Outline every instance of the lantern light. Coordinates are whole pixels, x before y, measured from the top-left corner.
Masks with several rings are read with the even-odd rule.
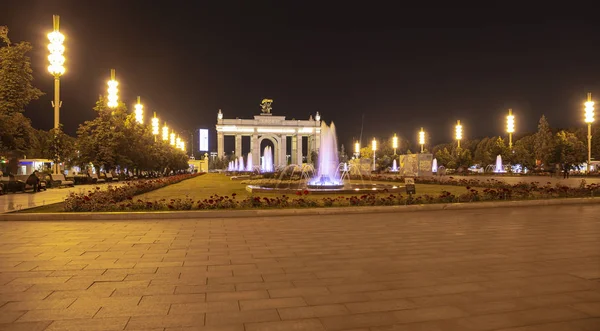
[[[593,123],[595,119],[594,116],[594,101],[588,100],[589,101],[585,102],[585,123]]]
[[[48,34],[49,43],[48,48],[50,54],[48,58],[50,64],[48,67],[49,72],[56,77],[63,75],[65,72],[65,66],[64,68],[65,59],[64,55],[65,48],[63,44],[66,37],[59,31],[59,16],[54,14],[53,19],[54,31]]]
[[[162,140],[164,141],[168,141],[169,139],[169,129],[165,121],[165,124],[162,129]]]
[[[375,138],[372,141],[372,150],[375,151],[377,150],[377,142]]]
[[[425,143],[425,133],[422,127],[421,130],[419,133],[419,143],[420,145],[424,145]]]
[[[108,99],[107,106],[111,108],[114,108],[118,106],[118,83],[116,79],[115,69],[111,69],[111,80],[107,82],[108,86]]]
[[[170,144],[171,146],[175,146],[176,142],[176,136],[174,132],[173,131],[170,135]]]
[[[142,124],[143,124],[144,120],[143,115],[143,106],[140,101],[140,96],[138,96],[137,99],[137,103],[134,108],[135,108],[135,119],[137,123]]]
[[[156,136],[157,135],[159,134],[159,120],[156,116],[156,112],[154,112],[154,116],[151,120],[152,130],[152,134]]]

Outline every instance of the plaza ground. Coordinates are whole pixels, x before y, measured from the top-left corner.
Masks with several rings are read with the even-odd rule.
[[[274,217],[266,218],[142,221],[0,222],[0,330],[147,330],[264,331],[268,330],[397,331],[472,331],[487,330],[520,331],[600,331],[600,205],[586,205],[405,213],[397,214]]]

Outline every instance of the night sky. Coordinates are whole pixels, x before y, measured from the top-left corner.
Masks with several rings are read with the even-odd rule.
[[[3,0],[0,12],[0,25],[9,25],[11,41],[30,41],[35,48],[31,54],[36,84],[46,95],[29,106],[26,113],[37,128],[50,129],[53,122],[52,98],[53,80],[47,72],[47,34],[52,28],[52,14],[60,15],[61,32],[66,35],[66,74],[61,78],[62,96],[61,121],[68,133],[74,134],[79,124],[94,117],[93,106],[100,93],[104,95],[111,68],[115,68],[120,85],[120,98],[133,107],[136,96],[140,95],[147,111],[156,111],[159,117],[178,129],[210,128],[213,150],[217,109],[222,108],[226,118],[249,118],[260,113],[259,103],[264,98],[274,98],[273,114],[302,120],[319,111],[325,121],[336,122],[340,142],[350,149],[352,138],[359,138],[364,113],[363,145],[374,136],[385,138],[397,133],[414,141],[421,126],[430,134],[433,143],[451,141],[456,120],[461,119],[466,139],[504,133],[506,109],[514,108],[518,132],[535,131],[538,118],[544,113],[555,128],[583,125],[582,105],[588,91],[600,100],[600,21],[585,17],[585,7],[572,14],[550,15],[508,8],[455,8],[373,7],[368,1],[351,8],[347,2],[324,6],[322,2],[284,1],[276,8],[259,1],[158,1],[97,1]]]

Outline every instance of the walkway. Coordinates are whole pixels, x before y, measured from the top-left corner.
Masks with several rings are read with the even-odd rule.
[[[61,202],[68,196],[70,192],[74,192],[79,193],[88,191],[97,187],[104,189],[109,185],[116,186],[123,185],[123,183],[102,183],[104,184],[88,185],[78,185],[74,187],[56,188],[34,193],[30,191],[23,193],[10,193],[0,196],[0,213],[10,212],[12,211],[35,207]]]
[[[514,331],[600,331],[600,205],[572,206],[384,214],[358,216],[334,215],[315,218],[295,217],[199,220],[138,221],[0,222],[0,330],[108,330],[313,331],[474,331],[491,330]]]

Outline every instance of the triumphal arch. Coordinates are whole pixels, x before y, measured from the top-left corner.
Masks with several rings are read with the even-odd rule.
[[[258,165],[263,152],[260,147],[263,140],[267,139],[273,143],[273,162],[275,167],[288,165],[287,154],[287,137],[291,137],[291,164],[303,164],[303,137],[307,137],[307,160],[310,161],[312,151],[318,152],[320,146],[321,124],[320,114],[317,112],[314,118],[310,116],[308,120],[286,120],[286,116],[275,116],[271,113],[273,100],[269,99],[264,99],[261,104],[261,115],[255,115],[253,119],[223,119],[223,111],[219,110],[216,128],[217,134],[217,151],[219,159],[224,157],[224,136],[235,136],[235,156],[238,157],[247,155],[242,150],[242,136],[250,136],[250,151],[252,155],[253,164]]]

